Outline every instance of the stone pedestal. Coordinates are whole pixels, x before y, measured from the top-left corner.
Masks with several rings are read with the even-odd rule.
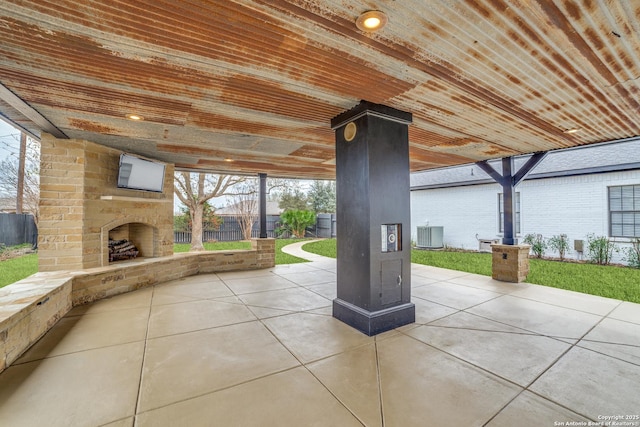
[[[411,114],[364,101],[356,107],[334,118],[331,124],[336,133],[337,227],[337,296],[333,304],[333,316],[368,335],[374,335],[415,321],[415,306],[410,302],[411,282],[411,254],[408,125],[411,121]]]
[[[258,268],[270,268],[275,266],[275,239],[271,238],[261,238],[257,239],[252,239],[251,242],[252,248],[258,252],[257,258],[257,262]]]
[[[530,245],[509,245],[495,244],[490,246],[492,247],[492,278],[501,281],[518,283],[525,281],[529,271],[529,255]]]

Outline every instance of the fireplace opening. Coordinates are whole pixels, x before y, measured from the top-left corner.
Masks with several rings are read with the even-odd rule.
[[[110,263],[127,260],[149,257],[153,257],[155,250],[155,228],[147,224],[134,222],[122,224],[108,231],[108,240],[104,244],[103,249],[106,255],[103,259]]]

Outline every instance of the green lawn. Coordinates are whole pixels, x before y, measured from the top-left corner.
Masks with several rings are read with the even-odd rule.
[[[20,257],[14,258],[8,260],[0,261],[0,288],[34,274],[38,269],[38,256],[35,254],[24,255]]]
[[[530,272],[526,281],[531,283],[633,302],[640,303],[640,269],[616,266],[603,266],[592,264],[563,262],[535,259],[530,259]],[[484,253],[412,250],[412,262],[455,270],[491,276],[491,254]],[[304,245],[304,250],[321,255],[336,257],[336,239],[330,239]]]
[[[231,242],[207,242],[203,243],[203,245],[207,251],[225,250],[244,249],[251,249],[251,241],[233,241]],[[183,252],[189,252],[190,246],[189,244],[174,244],[174,253]]]
[[[309,240],[307,239],[276,239],[276,248],[275,263],[276,265],[291,264],[297,263],[308,262],[307,260],[290,255],[282,252],[282,247],[292,243],[298,242],[302,240]]]
[[[306,262],[308,261],[306,260],[286,254],[281,249],[283,246],[303,240],[304,239],[276,239],[276,257],[275,261],[276,265],[283,264],[288,264]],[[233,241],[231,242],[221,242],[205,243],[203,244],[206,250],[214,251],[217,250],[251,249],[251,242],[247,241]],[[190,245],[188,244],[174,244],[174,253],[181,252],[188,252]]]

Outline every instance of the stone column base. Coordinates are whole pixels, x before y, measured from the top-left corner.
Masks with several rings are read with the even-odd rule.
[[[523,282],[526,278],[529,272],[529,255],[530,245],[512,245],[492,244],[492,278],[496,280],[516,283]]]
[[[257,268],[270,268],[275,266],[275,239],[271,238],[261,238],[257,239],[251,239],[252,248],[258,252],[257,257]]]

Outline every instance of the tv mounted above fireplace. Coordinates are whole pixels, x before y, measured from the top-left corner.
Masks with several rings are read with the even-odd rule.
[[[163,190],[165,168],[165,164],[144,159],[138,157],[123,153],[120,157],[118,178],[117,187],[122,188],[158,192],[162,192]]]

